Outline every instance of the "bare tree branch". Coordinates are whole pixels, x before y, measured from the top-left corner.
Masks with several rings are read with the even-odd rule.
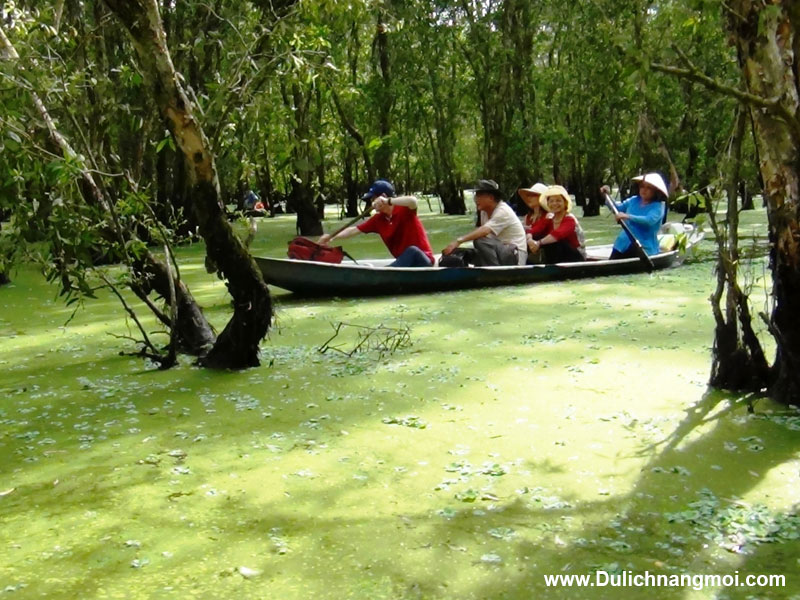
[[[796,140],[800,145],[800,121],[795,114],[784,105],[781,95],[769,98],[747,92],[719,81],[707,75],[696,66],[681,49],[673,45],[673,49],[679,56],[685,68],[658,63],[651,63],[651,68],[657,71],[677,76],[700,84],[711,90],[736,99],[743,103],[753,107],[765,109],[786,122]]]
[[[128,314],[137,326],[144,340],[138,340],[138,342],[143,344],[147,348],[157,354],[157,350],[150,340],[144,328],[138,318],[135,312],[127,302],[114,284],[107,278],[105,274],[100,273],[100,278],[119,300]]]

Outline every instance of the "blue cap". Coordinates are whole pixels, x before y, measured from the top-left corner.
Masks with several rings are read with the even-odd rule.
[[[364,196],[362,196],[362,200],[367,200],[377,196],[384,195],[388,197],[395,197],[395,188],[388,180],[379,179],[374,182]]]

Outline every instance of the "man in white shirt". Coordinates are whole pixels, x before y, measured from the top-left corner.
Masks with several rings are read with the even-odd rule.
[[[469,233],[459,237],[443,249],[439,266],[463,266],[459,263],[469,263],[479,266],[525,265],[527,257],[527,249],[525,231],[519,219],[509,205],[504,202],[498,184],[492,180],[480,180],[475,189],[475,204],[480,213],[480,226]],[[474,251],[458,249],[459,245],[472,240]]]

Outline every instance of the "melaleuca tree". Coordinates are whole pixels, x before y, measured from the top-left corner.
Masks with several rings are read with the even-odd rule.
[[[782,1],[766,4],[749,0],[737,0],[721,7],[723,27],[732,43],[735,54],[730,61],[738,67],[740,79],[732,82],[721,77],[715,70],[716,66],[697,62],[680,46],[673,47],[675,65],[655,64],[657,70],[684,78],[725,96],[738,100],[747,110],[739,115],[734,136],[736,155],[742,154],[738,147],[751,121],[755,135],[759,167],[767,209],[769,228],[769,262],[772,284],[768,310],[761,314],[776,345],[776,355],[770,366],[754,331],[748,295],[741,289],[735,226],[727,226],[728,237],[735,237],[720,246],[718,287],[713,299],[717,327],[715,337],[712,383],[717,386],[758,392],[766,390],[778,400],[788,403],[800,398],[800,329],[797,318],[800,299],[800,246],[798,239],[800,207],[800,80],[793,66],[800,48],[800,7],[796,2]],[[736,209],[735,196],[739,188],[738,161],[734,161],[734,168],[729,170],[727,191],[729,211]],[[711,10],[712,4],[698,2],[698,10]],[[725,298],[725,309],[717,305]]]
[[[4,126],[17,146],[9,163],[3,193],[11,212],[12,227],[3,243],[43,267],[46,277],[58,283],[69,304],[94,296],[98,287],[130,287],[172,331],[173,347],[198,355],[208,349],[215,336],[187,289],[163,258],[156,257],[146,246],[166,230],[152,218],[152,210],[140,200],[134,182],[122,172],[107,174],[111,162],[118,162],[111,145],[105,148],[112,158],[107,162],[98,150],[109,136],[97,134],[91,139],[89,133],[101,131],[102,124],[87,132],[81,125],[88,116],[70,112],[86,92],[81,89],[84,73],[70,79],[68,65],[61,57],[58,45],[73,43],[69,29],[62,36],[38,10],[16,10],[2,23],[3,75],[10,85],[0,97],[6,108]],[[111,261],[122,261],[129,268],[114,278],[98,266]],[[149,297],[151,292],[172,300],[173,310],[161,310]],[[11,38],[22,38],[25,55],[19,56]],[[161,360],[154,345],[147,340],[146,349]],[[71,139],[80,139],[79,152]],[[175,357],[162,360],[163,366],[173,361]],[[54,108],[45,105],[44,97]]]

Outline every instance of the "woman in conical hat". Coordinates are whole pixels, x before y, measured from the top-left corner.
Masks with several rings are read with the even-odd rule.
[[[648,255],[659,254],[659,246],[657,235],[665,214],[665,205],[668,195],[668,187],[660,174],[652,172],[632,178],[639,185],[638,194],[630,197],[623,202],[615,204],[619,212],[615,217],[619,221],[625,221]],[[636,250],[625,232],[621,231],[615,241],[610,259],[633,258],[637,257]],[[605,194],[610,193],[608,186],[603,186],[600,191]]]

